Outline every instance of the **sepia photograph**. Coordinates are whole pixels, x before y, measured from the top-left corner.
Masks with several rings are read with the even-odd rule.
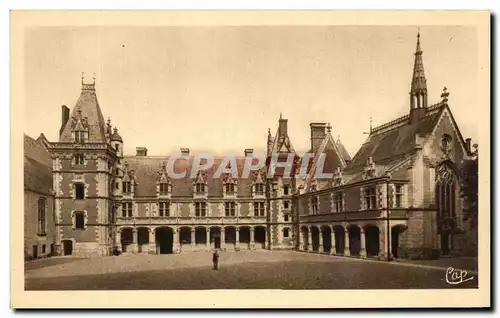
[[[11,244],[12,306],[116,306],[137,295],[131,306],[186,307],[227,305],[228,299],[202,300],[196,295],[225,290],[242,307],[368,307],[429,306],[468,307],[489,306],[490,288],[490,151],[489,12],[287,12],[77,12],[66,11],[34,12],[11,12],[12,36],[12,177]],[[343,303],[339,299],[358,292],[356,299]],[[415,293],[415,301],[406,298],[400,291]],[[109,304],[96,291],[107,292]]]

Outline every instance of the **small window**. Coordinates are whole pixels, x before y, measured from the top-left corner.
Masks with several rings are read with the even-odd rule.
[[[289,215],[284,215],[284,221],[287,222],[289,221]]]
[[[74,132],[75,134],[75,141],[79,143],[83,143],[84,141],[84,131],[76,131]]]
[[[84,163],[84,155],[82,154],[75,154],[74,157],[74,161],[75,165],[83,165]]]
[[[165,195],[166,193],[167,195],[169,191],[168,187],[168,184],[166,183],[160,183],[160,194]]]
[[[284,229],[283,230],[283,237],[288,238],[289,236],[289,230],[290,229],[286,228]]]
[[[122,182],[123,184],[123,193],[128,194],[132,193],[131,192],[131,182],[127,181],[128,182]]]
[[[254,215],[257,216],[265,216],[265,203],[263,202],[255,202],[254,205]]]
[[[318,214],[319,206],[318,202],[318,198],[314,196],[312,197],[311,198],[311,207],[312,211],[311,211],[314,215]]]
[[[235,190],[234,184],[233,183],[229,183],[225,185],[226,187],[226,194],[233,194]]]
[[[334,200],[335,212],[341,212],[344,210],[343,201],[343,197],[342,193],[339,192],[334,194]]]
[[[119,144],[117,143],[116,142],[115,147],[116,152],[120,151],[119,150]]]
[[[46,252],[46,246],[44,243],[42,246],[42,254],[45,254]]]
[[[82,200],[80,199],[85,199],[84,183],[75,183],[75,199]]]
[[[132,217],[132,202],[126,202],[122,204],[122,213],[123,217]]]
[[[258,183],[256,184],[255,185],[255,194],[258,195],[264,195],[264,184],[262,183]]]
[[[284,209],[289,209],[289,201],[284,201]]]
[[[369,187],[365,189],[365,195],[366,209],[370,210],[372,209],[376,209],[376,191],[375,187]]]
[[[119,182],[115,183],[116,189],[119,189],[119,183],[117,183]]]
[[[225,215],[228,216],[234,216],[236,215],[235,210],[235,202],[226,202],[225,205]]]
[[[195,205],[195,216],[198,217],[205,217],[206,215],[206,203],[204,202],[196,202]]]
[[[82,212],[79,212],[75,213],[75,228],[78,229],[84,229],[85,227],[84,213]]]
[[[395,188],[395,207],[400,208],[403,206],[403,185],[396,185]]]
[[[38,201],[38,232],[41,236],[46,234],[46,199],[41,197]]]
[[[205,193],[205,184],[203,183],[197,183],[196,186],[196,193]]]
[[[160,202],[159,205],[159,216],[162,217],[168,217],[169,215],[169,202]]]
[[[289,185],[284,185],[284,195],[289,195]]]

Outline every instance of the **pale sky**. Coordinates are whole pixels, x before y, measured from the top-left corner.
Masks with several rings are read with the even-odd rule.
[[[148,155],[165,155],[177,153],[181,147],[191,148],[192,153],[234,154],[242,155],[245,148],[265,151],[268,127],[275,134],[280,113],[288,120],[289,135],[296,151],[307,151],[310,144],[309,122],[331,122],[333,136],[339,136],[352,157],[366,138],[371,115],[375,127],[409,112],[409,95],[416,42],[417,27],[259,26],[249,27],[42,27],[30,29],[25,35],[26,134],[36,138],[42,131],[50,141],[57,141],[61,120],[61,104],[73,108],[80,93],[81,72],[85,72],[86,82],[91,82],[95,72],[98,99],[105,119],[111,117],[113,126],[117,126],[124,141],[125,154],[134,154],[137,146],[148,147]],[[477,37],[475,27],[420,27],[421,41],[430,105],[439,102],[443,85],[450,91],[449,104],[463,135],[477,141],[478,114],[475,110],[477,103]]]

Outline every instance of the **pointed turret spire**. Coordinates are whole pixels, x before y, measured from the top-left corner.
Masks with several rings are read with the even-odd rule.
[[[417,41],[414,64],[410,95],[411,101],[411,109],[420,108],[427,108],[427,90],[425,74],[423,65],[422,52],[420,41],[420,34],[418,30],[417,37]]]

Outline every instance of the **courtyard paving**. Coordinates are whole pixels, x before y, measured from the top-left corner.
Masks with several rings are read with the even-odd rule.
[[[175,290],[198,289],[393,289],[422,288],[476,288],[478,280],[477,274],[469,274],[473,279],[461,284],[451,285],[446,282],[446,268],[382,262],[307,253],[278,251],[220,252],[220,267],[218,271],[212,270],[211,253],[202,252],[174,255],[143,255],[125,254],[118,256],[80,259],[72,258],[56,258],[32,262],[26,266],[25,283],[26,290]]]

